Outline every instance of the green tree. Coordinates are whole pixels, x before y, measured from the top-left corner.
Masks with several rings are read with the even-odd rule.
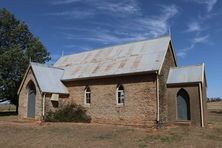
[[[15,100],[17,97],[17,91],[22,79],[26,69],[27,69],[29,62],[29,58],[34,62],[44,63],[50,60],[50,56],[49,53],[40,40],[33,35],[29,30],[28,26],[23,22],[16,19],[15,16],[5,9],[0,9],[0,98],[6,98]]]

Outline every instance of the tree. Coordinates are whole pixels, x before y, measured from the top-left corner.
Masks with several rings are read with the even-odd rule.
[[[0,98],[6,98],[15,100],[17,97],[17,91],[22,79],[25,72],[29,64],[29,58],[34,62],[44,63],[50,60],[49,52],[47,50],[38,38],[33,35],[29,30],[28,26],[23,22],[16,19],[15,16],[5,9],[0,9]]]

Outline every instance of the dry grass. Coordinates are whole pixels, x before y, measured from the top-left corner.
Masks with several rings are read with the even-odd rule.
[[[0,112],[11,112],[16,111],[16,106],[11,104],[7,105],[0,105]]]
[[[30,122],[16,121],[16,116],[6,117],[0,117],[0,146],[3,147],[72,147],[76,147],[85,148],[94,147],[98,148],[103,147],[109,148],[130,147],[136,147],[140,148],[149,147],[185,147],[183,148],[192,147],[208,148],[213,147],[222,147],[222,113],[218,112],[214,112],[217,109],[213,108],[215,109],[209,115],[209,124],[207,129],[203,128],[189,127],[170,127],[158,130],[154,129],[145,129],[132,127],[107,125],[91,124],[69,123],[48,123],[42,124]],[[215,104],[209,104],[209,107],[215,107]]]
[[[209,102],[208,105],[208,110],[222,110],[222,101],[218,101],[220,102]]]

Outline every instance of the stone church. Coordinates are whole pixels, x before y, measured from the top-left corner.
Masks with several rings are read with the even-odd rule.
[[[206,92],[207,85],[204,64],[178,67],[175,53],[170,35],[158,38],[133,42],[104,48],[97,49],[69,55],[63,56],[53,65],[48,65],[31,62],[25,74],[18,91],[19,99],[19,119],[30,118],[37,120],[42,120],[49,110],[57,110],[64,104],[74,102],[83,106],[87,109],[87,113],[91,116],[92,122],[101,123],[140,126],[151,127],[164,124],[169,125],[175,124],[180,125],[187,125],[205,127],[207,123]]]

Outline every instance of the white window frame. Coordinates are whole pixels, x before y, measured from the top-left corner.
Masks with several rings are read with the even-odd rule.
[[[124,89],[123,85],[118,85],[117,89],[116,90],[116,102],[117,106],[123,106],[125,102],[125,89]],[[122,98],[120,98],[121,100],[120,104],[119,101],[119,94],[118,96],[119,92],[124,95],[120,97]],[[122,86],[123,90],[119,90],[120,86],[121,88]],[[122,102],[122,100],[123,100],[123,101]]]
[[[88,85],[85,89],[84,94],[84,104],[88,106],[90,106],[91,102],[91,90],[89,86]],[[90,94],[90,99],[89,97],[90,103],[87,103],[87,94]],[[89,92],[88,90],[89,88]]]

